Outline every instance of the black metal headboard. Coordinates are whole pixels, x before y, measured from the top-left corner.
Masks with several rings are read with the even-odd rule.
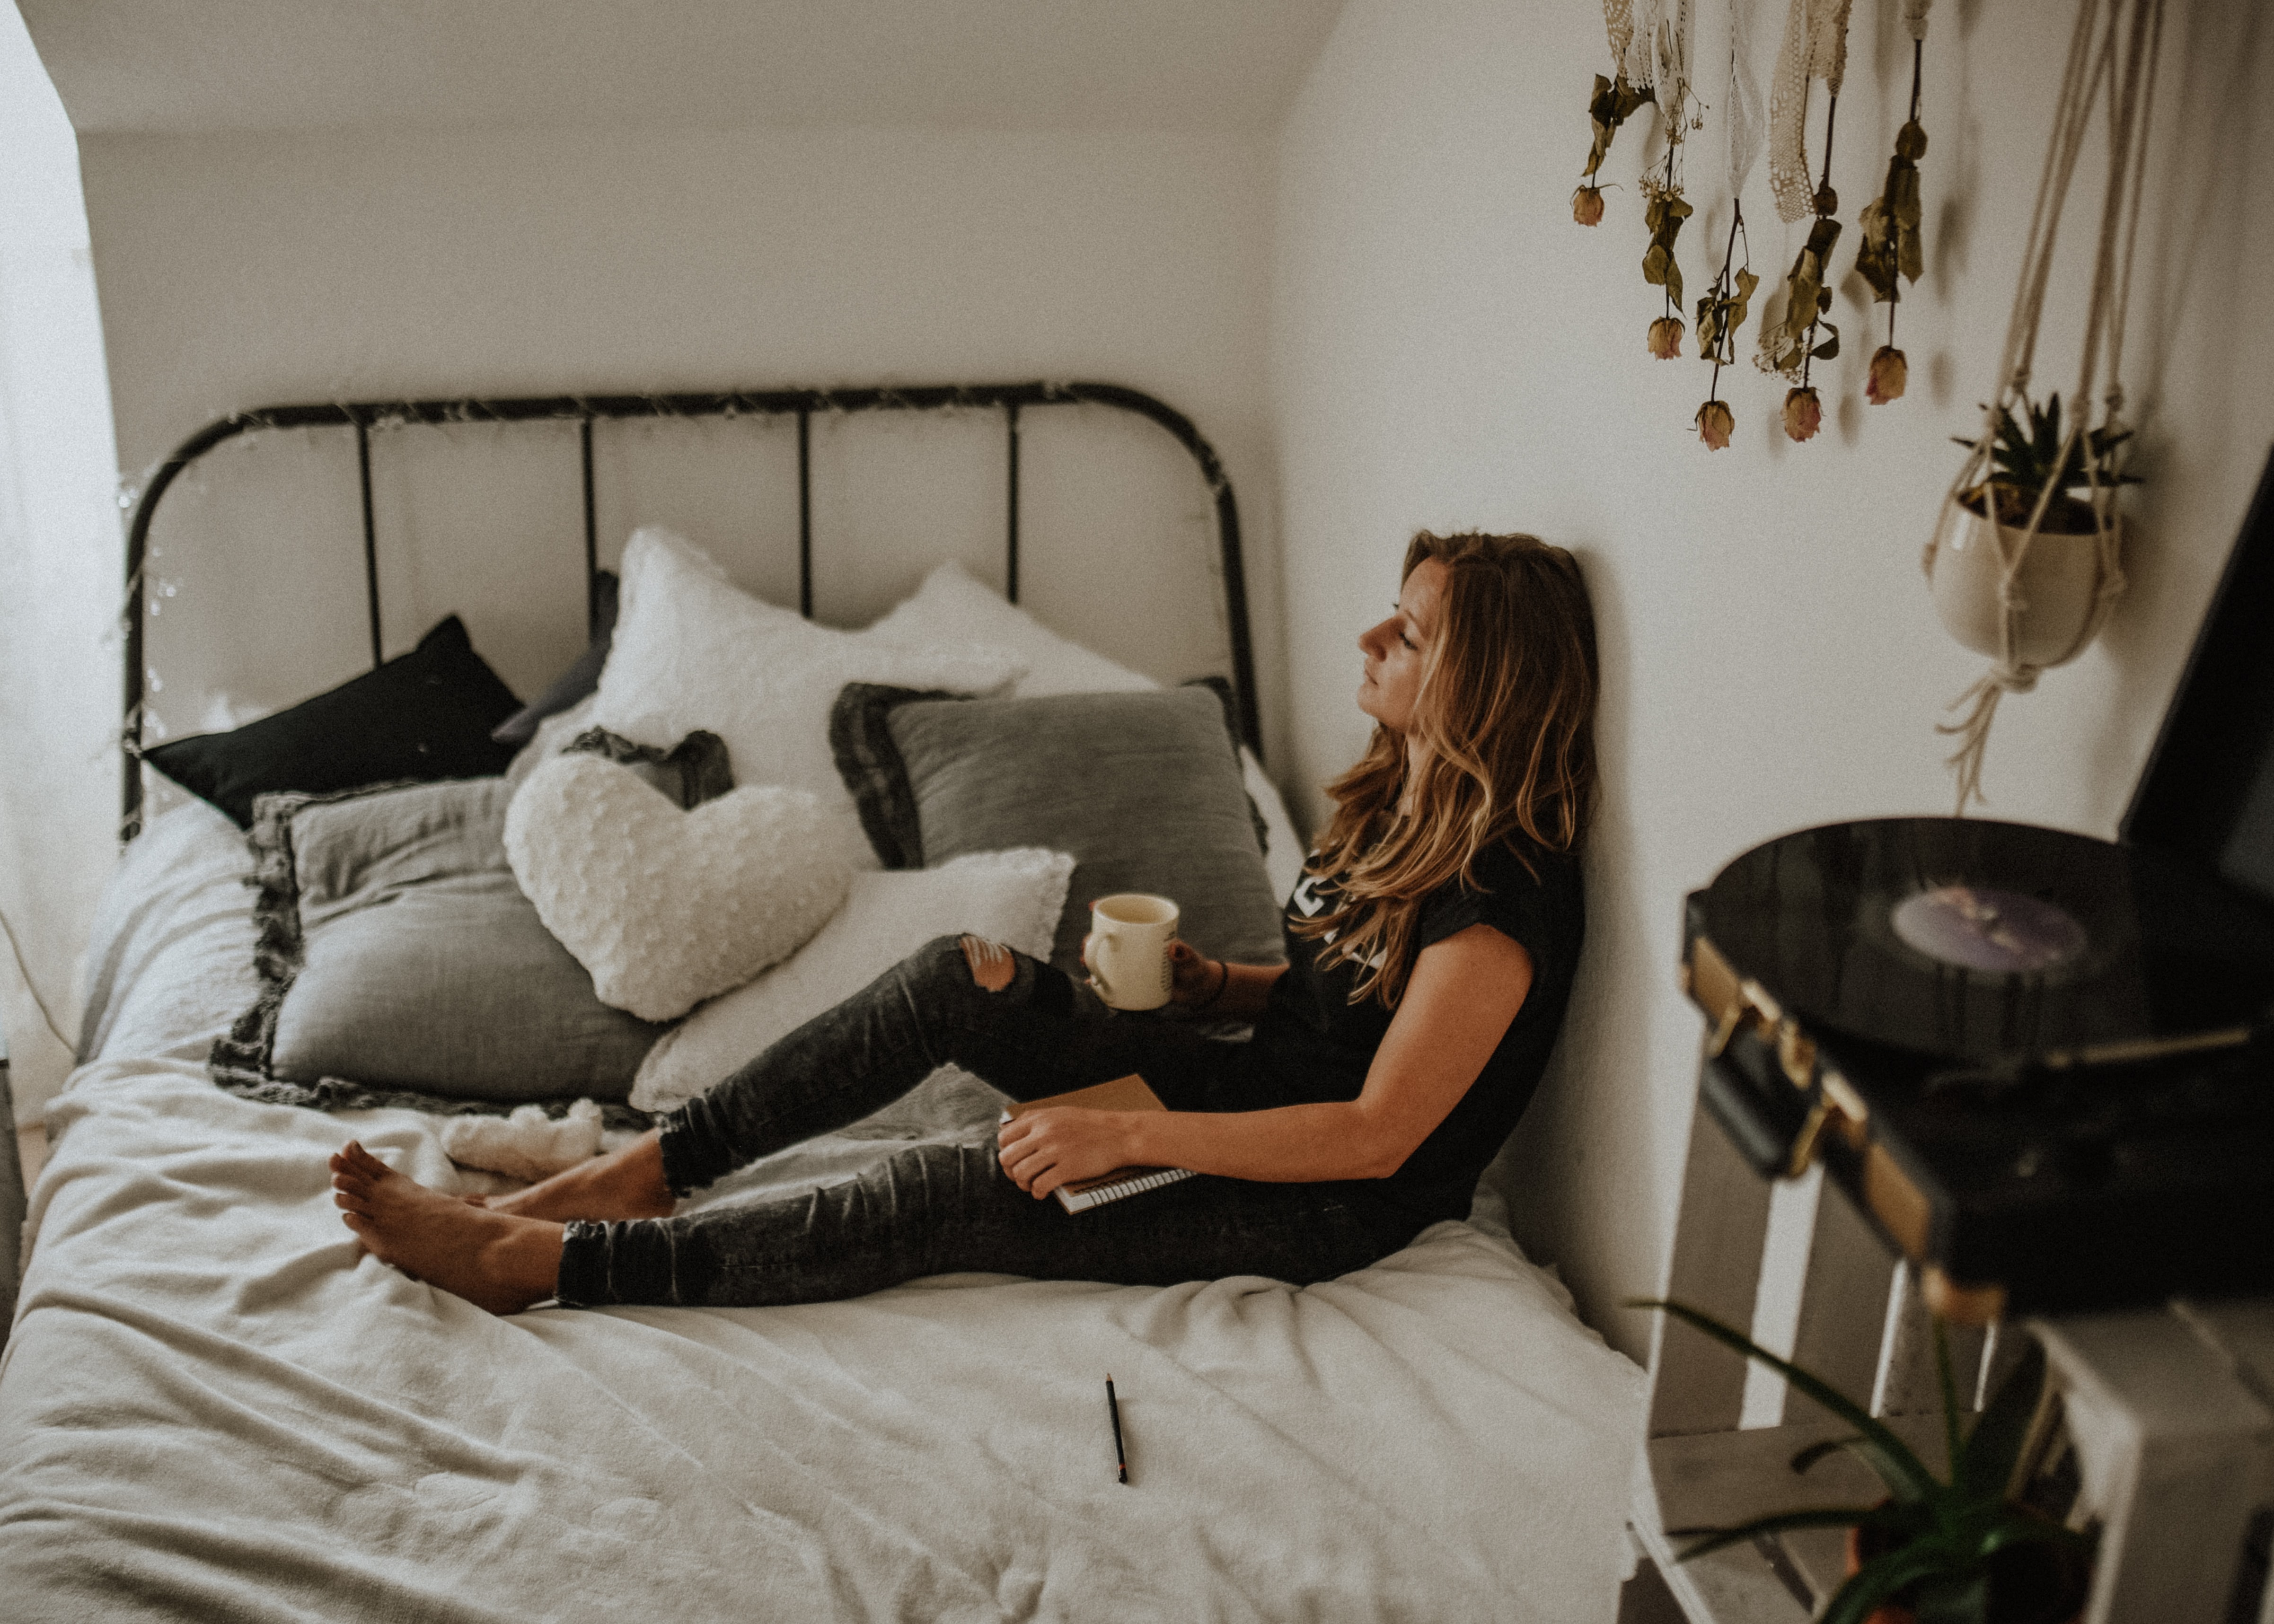
[[[350,426],[356,432],[372,655],[374,666],[382,660],[379,576],[369,441],[372,428],[483,423],[574,422],[579,424],[588,615],[596,608],[598,560],[592,425],[601,419],[794,415],[797,422],[800,613],[812,614],[812,508],[809,429],[813,415],[887,410],[998,409],[1005,415],[1008,495],[1005,583],[1011,602],[1019,597],[1020,494],[1020,417],[1023,407],[1085,402],[1109,405],[1147,417],[1164,428],[1192,454],[1214,499],[1232,666],[1231,677],[1242,736],[1261,757],[1261,745],[1237,507],[1231,486],[1214,450],[1186,417],[1149,395],[1111,383],[1029,383],[821,390],[794,389],[723,393],[531,397],[313,404],[263,408],[221,418],[185,440],[154,472],[137,503],[127,538],[121,838],[131,840],[139,831],[142,793],[140,756],[145,701],[145,556],[153,517],[166,490],[192,462],[215,446],[251,431],[317,426]]]

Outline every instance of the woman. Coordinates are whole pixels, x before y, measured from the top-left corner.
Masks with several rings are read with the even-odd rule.
[[[974,937],[939,939],[617,1152],[483,1207],[425,1189],[350,1142],[330,1163],[343,1219],[375,1256],[498,1313],[543,1301],[744,1305],[847,1297],[924,1274],[965,1270],[1158,1284],[1250,1272],[1301,1283],[1351,1272],[1402,1247],[1428,1222],[1466,1215],[1473,1186],[1535,1090],[1566,1006],[1584,922],[1576,852],[1593,794],[1596,667],[1591,610],[1571,556],[1530,537],[1422,534],[1409,547],[1395,613],[1363,634],[1359,707],[1377,724],[1367,755],[1328,790],[1337,807],[1286,909],[1289,966],[1225,965],[1174,944],[1177,1004],[1254,1020],[1251,1042],[1210,1042],[1178,1023],[1115,1016],[1057,968]],[[846,1184],[754,1204],[672,1217],[678,1198],[762,1155],[865,1117],[952,1060],[1019,1099],[1039,1099],[1136,1071],[1170,1109],[1163,1113],[1045,1109],[1004,1126],[998,1145],[915,1146]],[[1072,1216],[1043,1199],[1059,1185],[1130,1165],[1174,1165],[1204,1175]]]

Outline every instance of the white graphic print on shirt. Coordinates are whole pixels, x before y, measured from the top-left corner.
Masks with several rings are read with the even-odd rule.
[[[1306,870],[1291,895],[1290,904],[1306,918],[1315,917],[1326,908],[1326,901],[1317,893],[1321,878]],[[1385,950],[1379,948],[1361,963],[1368,969],[1378,969],[1385,959]],[[1321,937],[1322,946],[1332,946],[1340,932],[1330,929]],[[1343,957],[1352,957],[1345,952]]]

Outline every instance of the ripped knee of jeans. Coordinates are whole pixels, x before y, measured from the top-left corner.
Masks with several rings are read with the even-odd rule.
[[[1001,993],[1010,987],[1015,976],[1016,962],[1010,951],[1001,944],[976,936],[966,935],[960,938],[960,944],[975,984],[989,993]]]

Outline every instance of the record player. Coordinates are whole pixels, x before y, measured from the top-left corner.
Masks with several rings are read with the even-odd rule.
[[[1920,1273],[1931,1306],[1959,1320],[2150,1304],[2172,1296],[2274,1290],[2274,460],[2270,460],[2115,844],[2030,825],[1966,818],[1887,818],[1802,830],[1743,853],[1686,902],[1683,986],[1711,1023],[1700,1078],[1701,1101],[1758,1171],[1788,1177],[1819,1162]]]

